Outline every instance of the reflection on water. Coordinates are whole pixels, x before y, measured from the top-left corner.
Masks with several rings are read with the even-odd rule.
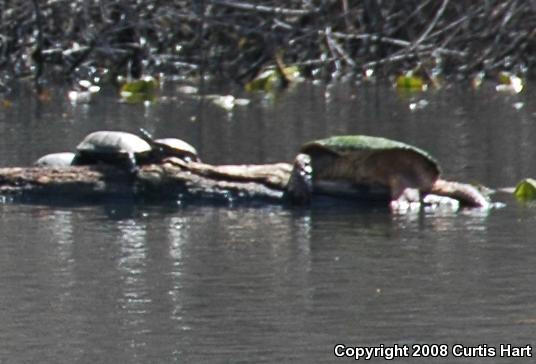
[[[438,343],[470,345],[508,343],[516,345],[531,343],[536,333],[536,296],[534,289],[536,258],[536,210],[506,198],[507,207],[489,211],[468,210],[456,212],[442,210],[392,215],[387,208],[321,201],[309,209],[274,206],[214,206],[185,203],[174,206],[131,205],[126,202],[87,206],[0,205],[0,362],[234,362],[331,362],[334,344],[359,345]],[[308,85],[269,105],[255,102],[228,115],[208,104],[201,112],[184,100],[148,108],[116,104],[107,99],[82,108],[63,103],[38,106],[26,98],[20,104],[35,112],[28,116],[18,106],[0,113],[0,127],[7,143],[0,145],[1,164],[26,164],[41,153],[72,147],[88,130],[132,128],[133,123],[154,128],[158,136],[170,133],[184,136],[200,149],[205,160],[220,162],[261,162],[291,159],[302,141],[326,135],[359,132],[398,138],[428,148],[441,162],[448,177],[465,180],[474,179],[490,185],[509,185],[522,175],[536,174],[529,160],[536,150],[528,137],[535,133],[533,104],[514,112],[509,105],[528,95],[484,98],[452,89],[425,95],[430,101],[426,108],[410,113],[408,103],[415,102],[383,88],[315,87]],[[461,358],[454,362],[481,363],[500,362],[499,358]],[[504,132],[505,117],[512,132]],[[448,359],[425,362],[453,362]],[[397,362],[414,362],[403,358]]]

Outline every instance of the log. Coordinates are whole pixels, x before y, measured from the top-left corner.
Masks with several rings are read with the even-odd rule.
[[[132,174],[120,168],[108,165],[76,166],[65,168],[37,167],[14,167],[0,168],[0,195],[15,198],[29,199],[43,197],[65,200],[75,200],[108,197],[115,198],[134,197],[163,199],[168,201],[179,198],[195,198],[225,200],[259,200],[282,201],[287,183],[293,166],[286,163],[279,163],[259,165],[213,165],[197,162],[186,162],[177,158],[166,158],[162,163],[141,166],[137,173]]]

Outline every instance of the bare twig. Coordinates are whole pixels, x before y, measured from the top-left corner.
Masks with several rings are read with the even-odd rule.
[[[3,80],[32,75],[38,88],[45,76],[53,72],[67,74],[72,70],[75,77],[86,77],[96,70],[109,69],[109,74],[126,73],[128,63],[144,64],[146,73],[164,72],[189,77],[203,74],[245,83],[266,67],[274,67],[276,51],[284,55],[283,63],[303,66],[306,72],[320,68],[322,72],[310,72],[311,76],[338,73],[359,73],[361,68],[386,65],[386,71],[398,73],[423,61],[440,56],[449,66],[446,71],[463,73],[481,70],[519,69],[532,68],[536,65],[534,33],[535,24],[534,1],[510,0],[478,0],[467,2],[420,0],[395,1],[301,0],[208,0],[196,1],[178,0],[171,2],[151,0],[144,1],[124,0],[101,2],[78,0],[4,1],[0,14],[0,63]]]
[[[247,3],[243,2],[239,2],[226,0],[213,0],[211,1],[214,5],[218,5],[244,10],[248,10],[255,11],[260,13],[277,14],[285,15],[298,16],[307,15],[316,12],[315,10],[311,10],[291,9],[287,8],[266,6]]]
[[[449,0],[443,0],[441,6],[427,28],[426,29],[421,35],[414,43],[412,47],[413,48],[417,47],[418,46],[425,40],[428,35],[434,28],[437,24],[439,20],[444,13],[447,6],[449,2]]]

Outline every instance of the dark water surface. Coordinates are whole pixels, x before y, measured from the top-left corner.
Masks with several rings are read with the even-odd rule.
[[[497,363],[532,362],[526,359],[488,357],[454,358],[453,344],[499,348],[499,344],[536,345],[536,206],[523,205],[504,195],[507,207],[487,212],[475,211],[393,214],[386,209],[319,203],[309,209],[274,206],[218,206],[187,204],[160,206],[113,202],[86,206],[57,206],[0,204],[0,363],[265,363],[284,362],[319,363],[354,361],[333,356],[334,345],[363,346],[430,344],[449,344],[448,358],[398,358],[392,362]],[[391,88],[345,84],[328,88],[303,83],[275,101],[256,100],[229,113],[209,103],[172,97],[152,107],[118,104],[113,97],[101,96],[93,105],[72,105],[60,96],[42,105],[22,92],[9,109],[0,109],[0,165],[28,165],[41,154],[72,149],[86,133],[100,129],[134,130],[142,125],[159,136],[179,136],[195,145],[205,161],[213,163],[254,163],[291,160],[302,142],[327,135],[358,133],[385,136],[412,143],[430,151],[441,163],[447,178],[478,182],[495,187],[513,185],[522,177],[536,176],[536,94],[531,89],[517,96],[498,94],[490,88],[475,92],[455,88],[408,97],[396,94]],[[422,99],[429,103],[411,112],[409,107]]]

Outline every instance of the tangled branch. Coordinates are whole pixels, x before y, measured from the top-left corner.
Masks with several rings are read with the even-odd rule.
[[[385,76],[418,66],[433,67],[447,75],[457,74],[466,75],[482,71],[490,73],[506,70],[517,72],[531,72],[536,62],[536,2],[523,0],[431,1],[402,1],[292,0],[282,3],[275,0],[211,0],[197,1],[180,0],[171,2],[132,0],[43,0],[0,0],[0,86],[17,77],[32,76],[37,80],[52,75],[77,78],[97,75],[112,77],[119,74],[163,73],[188,77],[203,73],[241,83],[247,82],[264,68],[275,64],[275,54],[283,55],[283,64],[300,66],[305,75],[330,78],[334,74],[360,74],[370,68]]]

